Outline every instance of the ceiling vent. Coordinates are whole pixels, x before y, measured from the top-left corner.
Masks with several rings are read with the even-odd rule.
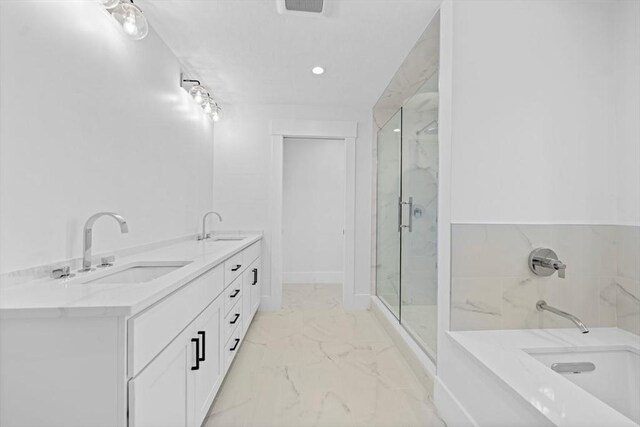
[[[291,11],[308,12],[317,13],[321,13],[323,9],[323,0],[284,0],[286,10]]]
[[[326,6],[324,0],[277,0],[277,6],[278,12],[282,14],[287,13],[301,13],[317,15],[326,15]]]

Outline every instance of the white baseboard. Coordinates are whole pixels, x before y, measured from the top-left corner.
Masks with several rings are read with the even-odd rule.
[[[340,271],[335,272],[283,272],[283,284],[328,284],[343,283],[344,272]]]
[[[443,384],[440,378],[436,377],[434,385],[434,402],[439,412],[441,417],[449,427],[466,427],[468,426],[477,427],[478,425],[458,401],[451,393],[447,387]]]

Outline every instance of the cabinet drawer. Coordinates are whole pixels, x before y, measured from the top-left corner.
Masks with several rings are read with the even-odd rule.
[[[227,341],[238,326],[243,324],[243,302],[242,297],[230,310],[225,317],[224,322],[224,326],[223,328],[225,332],[224,337],[224,341]]]
[[[224,290],[224,313],[228,314],[231,309],[242,297],[242,278],[238,277],[233,283]]]
[[[127,369],[128,377],[133,377],[145,366],[206,308],[223,290],[223,267],[218,266],[188,283],[171,295],[139,314],[129,319],[127,323],[128,333],[128,358]]]
[[[247,248],[243,252],[243,261],[246,266],[248,266],[261,255],[261,243],[260,241],[253,244]]]
[[[226,260],[224,264],[225,276],[225,287],[232,283],[241,274],[244,269],[243,260],[243,251]]]
[[[227,342],[224,348],[224,353],[225,373],[226,373],[239,349],[241,342],[241,336],[242,328],[236,328]]]

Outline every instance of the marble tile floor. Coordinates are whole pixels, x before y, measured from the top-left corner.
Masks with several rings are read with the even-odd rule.
[[[445,426],[432,402],[431,392],[419,383],[405,360],[374,315],[369,310],[344,310],[341,303],[342,295],[341,285],[285,285],[283,292],[283,310],[271,313],[258,313],[204,423],[205,427],[233,427],[238,426],[281,427],[324,426],[328,427],[355,426],[403,427],[416,426]]]

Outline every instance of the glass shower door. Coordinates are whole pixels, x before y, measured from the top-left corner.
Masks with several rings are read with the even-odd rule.
[[[401,261],[401,322],[406,329],[431,357],[435,361],[437,338],[437,229],[438,181],[438,77],[436,72],[402,108],[401,192],[402,196]]]
[[[400,174],[401,164],[401,145],[402,111],[400,110],[388,121],[378,133],[377,138],[377,194],[376,225],[377,229],[376,252],[376,292],[378,296],[397,318],[400,319],[400,259],[401,255],[400,250],[399,215],[398,204],[401,188]]]

